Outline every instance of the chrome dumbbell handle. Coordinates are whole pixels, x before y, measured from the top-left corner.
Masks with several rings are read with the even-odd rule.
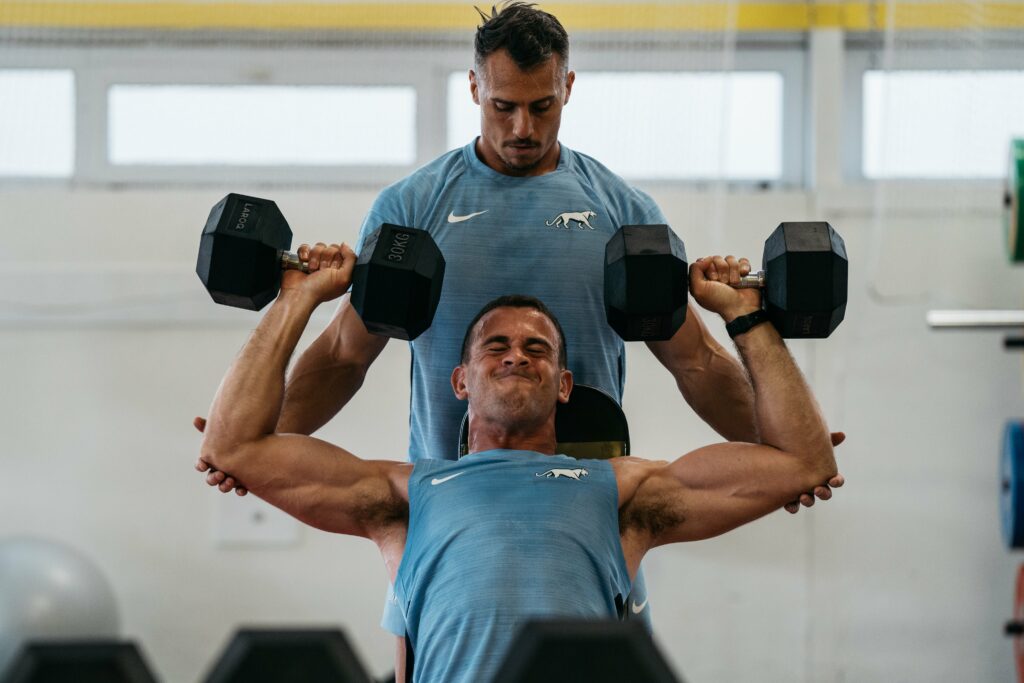
[[[736,285],[731,285],[737,288],[763,288],[765,285],[765,271],[759,271],[741,277],[740,282]]]
[[[300,260],[296,253],[285,251],[281,251],[280,258],[282,268],[287,269],[299,270],[305,273],[309,273],[308,262]]]

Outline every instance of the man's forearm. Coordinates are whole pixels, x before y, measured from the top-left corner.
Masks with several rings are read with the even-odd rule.
[[[206,428],[203,449],[215,453],[274,432],[281,408],[284,391],[284,371],[317,302],[298,291],[282,290],[234,362],[223,380],[212,405]]]
[[[806,458],[810,465],[819,467],[829,476],[834,476],[836,469],[829,432],[819,408],[803,376],[778,333],[772,325],[766,323],[758,325],[736,338],[736,344],[751,380],[754,391],[754,415],[762,443]]]
[[[648,347],[663,366],[672,374],[681,393],[692,409],[710,426],[727,440],[757,443],[759,438],[754,416],[753,390],[746,372],[738,360],[721,346],[706,327],[696,306],[691,302],[684,324],[670,340],[647,342]]]
[[[700,417],[719,434],[729,441],[760,442],[754,411],[754,392],[747,374],[739,361],[719,345],[715,345],[706,349],[703,362],[693,366],[680,369],[673,373],[679,390],[687,402]]]
[[[277,432],[285,433],[311,434],[331,420],[360,389],[368,369],[387,344],[387,337],[372,334],[368,332],[346,296],[330,324],[295,361],[286,383],[284,399],[277,425]]]
[[[365,369],[359,366],[335,364],[330,368],[319,367],[311,362],[304,362],[304,357],[299,357],[287,379],[284,400],[277,425],[277,431],[283,433],[311,434],[325,425],[346,405],[361,387],[365,376]]]

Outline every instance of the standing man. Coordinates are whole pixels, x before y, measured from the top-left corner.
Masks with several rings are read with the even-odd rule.
[[[650,196],[630,186],[594,159],[566,148],[558,139],[562,111],[570,99],[576,73],[569,70],[568,35],[556,17],[522,2],[511,2],[484,19],[476,33],[474,64],[468,75],[471,96],[480,109],[480,136],[464,147],[448,153],[381,192],[364,220],[357,249],[384,222],[428,230],[447,260],[440,303],[430,328],[411,343],[412,357],[409,458],[457,458],[459,426],[466,407],[451,392],[447,378],[459,359],[459,339],[468,322],[485,302],[512,291],[537,297],[548,305],[564,326],[575,381],[599,388],[621,403],[625,378],[624,343],[605,321],[603,280],[605,244],[621,225],[669,223]],[[288,381],[278,430],[311,434],[338,413],[359,388],[371,363],[382,351],[388,339],[367,332],[346,295],[330,325],[297,360]],[[759,442],[753,416],[753,392],[741,365],[709,335],[695,307],[690,307],[684,324],[672,340],[647,345],[674,377],[685,399],[707,423],[728,440]],[[641,573],[626,616],[650,622],[646,586]],[[383,625],[400,637],[405,628],[389,598]]]
[[[671,462],[624,457],[607,460],[579,460],[556,454],[555,408],[568,400],[574,383],[566,365],[566,343],[557,320],[538,299],[503,296],[481,308],[462,337],[461,359],[450,376],[449,390],[469,404],[470,454],[458,462],[423,457],[414,464],[385,460],[365,460],[321,439],[276,431],[287,364],[314,308],[347,290],[356,256],[345,247],[329,246],[312,273],[286,272],[279,296],[240,353],[217,390],[197,469],[228,472],[264,499],[316,528],[373,539],[385,559],[414,654],[412,680],[469,683],[491,680],[521,623],[537,616],[619,617],[644,554],[659,545],[710,538],[753,520],[836,475],[836,466],[823,416],[778,333],[770,324],[759,324],[736,336],[737,345],[756,388],[755,418],[763,444],[731,442],[702,447]],[[760,292],[729,287],[739,281],[735,258],[712,257],[691,265],[690,280],[695,300],[728,322],[759,309]],[[410,679],[400,668],[398,680]]]

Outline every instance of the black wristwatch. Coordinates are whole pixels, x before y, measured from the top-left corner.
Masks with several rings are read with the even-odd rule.
[[[767,311],[763,309],[759,309],[749,314],[737,317],[725,325],[730,338],[734,339],[739,335],[745,333],[755,326],[762,323],[770,321]]]

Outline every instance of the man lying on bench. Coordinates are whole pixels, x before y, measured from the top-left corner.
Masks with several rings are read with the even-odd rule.
[[[618,618],[641,558],[656,546],[717,536],[777,509],[837,475],[830,437],[820,410],[779,335],[770,324],[758,324],[735,339],[754,386],[757,424],[763,444],[723,443],[700,448],[670,462],[627,457],[580,460],[556,453],[555,405],[568,401],[574,383],[565,363],[565,342],[556,319],[539,300],[505,296],[487,305],[467,329],[461,364],[452,371],[452,390],[469,404],[469,454],[458,461],[420,459],[414,464],[384,460],[363,460],[335,445],[308,436],[274,433],[283,394],[285,369],[314,308],[348,290],[355,256],[345,245],[332,247],[315,272],[286,271],[280,294],[224,378],[212,406],[197,467],[216,482],[229,476],[253,493],[315,528],[370,538],[381,550],[407,625],[407,639],[415,657],[414,681],[476,682],[490,680],[519,624],[537,615]],[[713,256],[694,263],[690,271],[691,294],[700,305],[730,321],[760,308],[759,290],[732,288],[725,283],[735,261]]]

